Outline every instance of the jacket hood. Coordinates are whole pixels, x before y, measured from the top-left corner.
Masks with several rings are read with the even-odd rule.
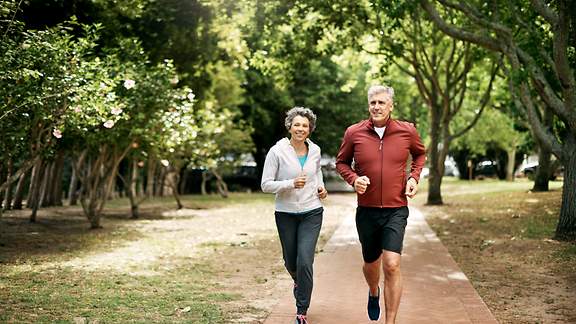
[[[290,140],[286,137],[283,138],[277,141],[276,145],[277,145],[284,150],[290,148],[291,146]],[[320,150],[319,146],[312,141],[308,138],[306,139],[309,149],[309,153],[313,151],[315,152]]]

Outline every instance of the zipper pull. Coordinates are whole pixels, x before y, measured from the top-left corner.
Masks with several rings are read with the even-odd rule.
[[[380,140],[379,149],[380,152],[382,149],[382,140]]]

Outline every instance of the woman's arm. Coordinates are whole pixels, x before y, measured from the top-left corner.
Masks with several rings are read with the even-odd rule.
[[[294,189],[294,180],[290,179],[278,181],[276,179],[276,175],[278,171],[279,165],[278,158],[272,149],[268,153],[265,160],[261,182],[261,187],[263,192],[270,193],[277,193],[283,191]]]
[[[316,170],[318,181],[318,186],[325,188],[321,166],[321,158],[319,158],[317,164],[317,172]]]

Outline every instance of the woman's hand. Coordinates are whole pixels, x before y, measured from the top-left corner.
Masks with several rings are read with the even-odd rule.
[[[294,179],[294,186],[296,189],[300,189],[304,187],[306,182],[306,175],[305,173],[301,173],[299,176]]]
[[[318,196],[320,199],[324,199],[326,198],[328,193],[326,189],[324,187],[320,186],[319,188],[318,186]]]

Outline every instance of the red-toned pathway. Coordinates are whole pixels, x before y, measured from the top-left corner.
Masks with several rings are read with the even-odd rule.
[[[440,324],[455,323],[498,323],[441,242],[427,224],[423,215],[418,209],[410,207],[410,217],[405,239],[402,261],[402,268],[404,279],[404,291],[400,307],[397,323],[436,323]],[[311,306],[308,312],[309,324],[384,323],[384,311],[379,322],[369,321],[366,314],[367,288],[361,271],[362,259],[353,216],[353,207],[349,216],[344,220],[324,248],[315,258],[315,283]],[[294,323],[295,309],[291,287],[278,287],[282,292],[278,304],[264,322],[266,324],[283,324]]]

